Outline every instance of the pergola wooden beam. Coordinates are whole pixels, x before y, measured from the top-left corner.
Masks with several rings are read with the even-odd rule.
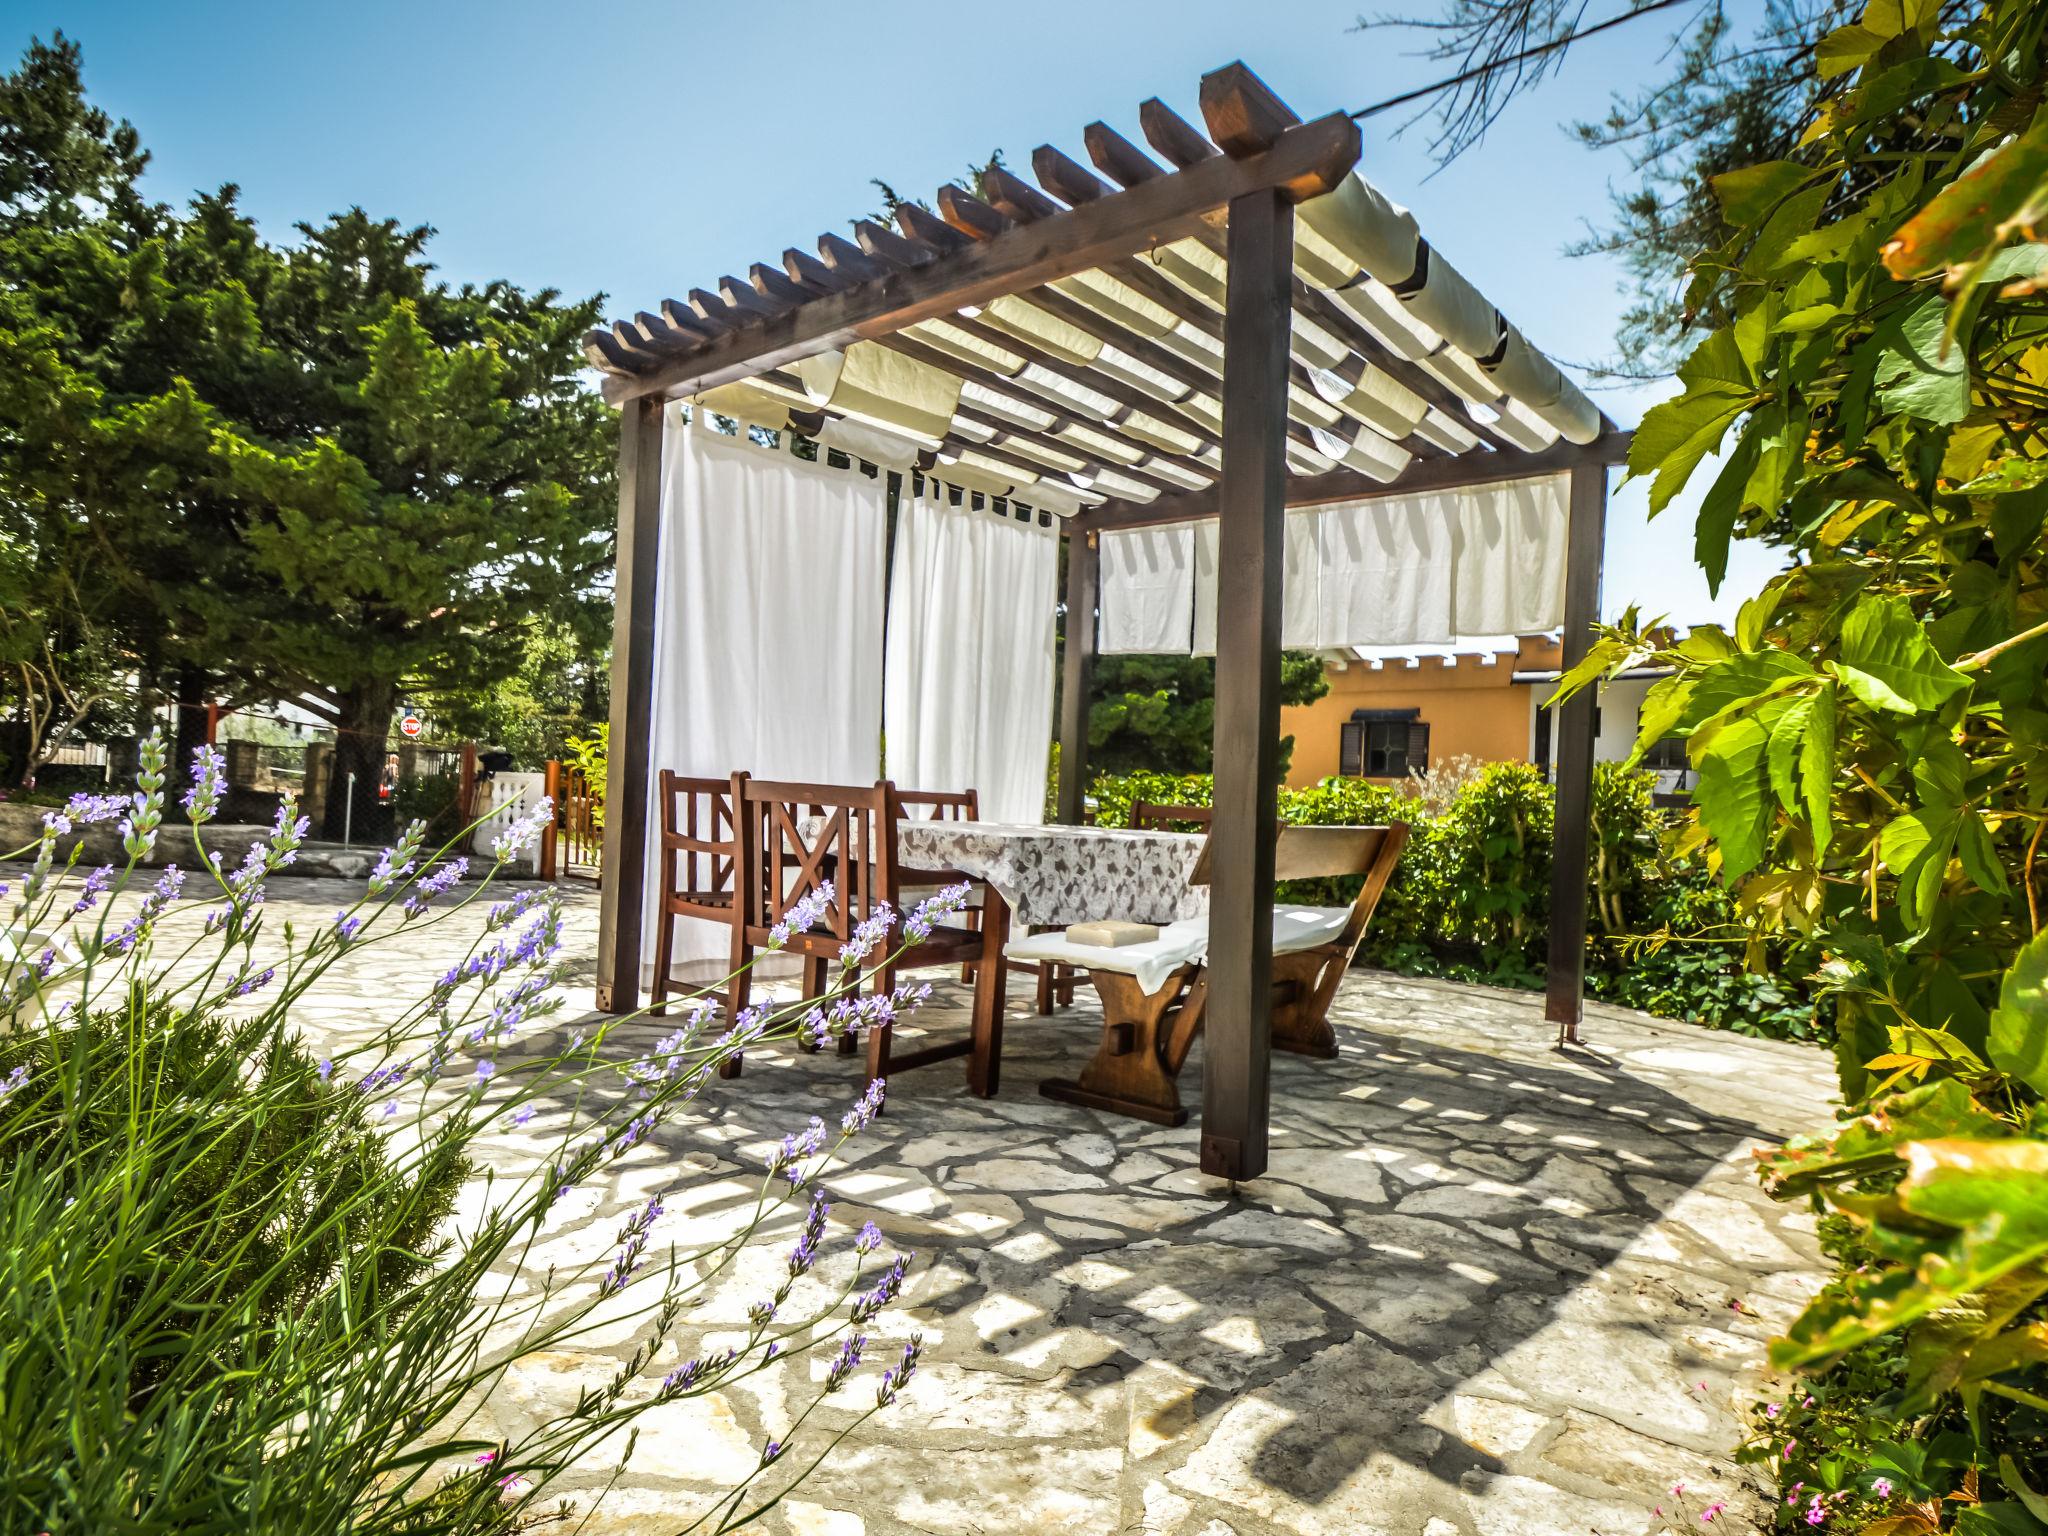
[[[1415,460],[1393,481],[1382,482],[1346,468],[1315,476],[1291,476],[1283,489],[1286,506],[1299,508],[1491,484],[1587,467],[1624,464],[1631,434],[1618,430],[1582,447],[1560,441],[1538,452],[1515,450],[1470,453]],[[1074,515],[1068,526],[1077,533],[1140,529],[1219,517],[1224,503],[1217,487],[1202,490],[1182,492],[1146,503],[1109,501]]]
[[[1128,192],[1076,207],[1054,219],[1016,226],[913,270],[881,270],[853,286],[777,315],[734,326],[689,358],[667,361],[630,375],[609,375],[602,384],[606,400],[616,404],[646,396],[683,397],[861,339],[874,339],[916,323],[1055,280],[1193,233],[1236,196],[1276,187],[1294,201],[1333,189],[1355,164],[1361,148],[1358,125],[1343,114],[1333,114],[1290,131],[1262,153],[1243,160],[1222,154],[1178,175],[1161,175]],[[836,254],[872,259],[837,236],[826,236]]]
[[[892,228],[868,219],[764,266],[587,336],[607,400],[622,404],[620,531],[599,981],[600,1007],[624,1013],[638,1000],[649,800],[655,569],[658,563],[663,402],[769,375],[810,356],[869,340],[1011,395],[1054,421],[1051,433],[1021,428],[978,406],[957,413],[942,439],[948,448],[1014,457],[1030,446],[1170,487],[1153,502],[1110,501],[1067,520],[1059,817],[1080,820],[1086,781],[1088,704],[1104,533],[1219,518],[1215,822],[1201,1166],[1230,1179],[1256,1178],[1267,1166],[1273,824],[1277,801],[1278,669],[1286,508],[1466,487],[1566,470],[1572,477],[1566,584],[1566,665],[1583,655],[1596,612],[1606,480],[1628,443],[1608,422],[1594,442],[1526,452],[1473,418],[1458,392],[1379,340],[1360,319],[1295,274],[1294,204],[1337,188],[1359,158],[1359,129],[1342,114],[1304,123],[1241,64],[1205,76],[1200,97],[1206,134],[1155,99],[1139,109],[1144,136],[1166,165],[1099,122],[1083,133],[1095,173],[1047,145],[1031,156],[1039,188],[991,166],[978,196],[957,185],[940,189],[936,212],[904,203]],[[1313,441],[1290,421],[1290,388],[1316,385],[1292,354],[1296,314],[1328,331],[1347,352],[1335,371],[1349,385],[1379,367],[1482,444],[1457,454],[1411,434],[1407,469],[1384,484],[1352,470],[1289,476],[1289,446]],[[1204,431],[1193,432],[1209,462],[1148,447],[1138,466],[1056,437],[1067,426],[1120,434],[1119,422],[1064,408],[1016,380],[901,332],[938,318],[1122,407],[1180,425],[1172,404],[1125,381],[1154,375],[1223,400],[1221,478]],[[1567,705],[1559,726],[1559,832],[1548,1010],[1569,1035],[1577,1023],[1585,930],[1583,884],[1592,753],[1592,696]],[[1180,350],[1049,284],[1091,270],[1115,276],[1226,350],[1227,368],[1178,335]],[[1125,377],[1082,366],[973,312],[1014,295],[1126,354]],[[1224,293],[1190,292],[1144,254],[1189,238],[1225,256]],[[1170,472],[1213,480],[1202,490],[1182,489]]]

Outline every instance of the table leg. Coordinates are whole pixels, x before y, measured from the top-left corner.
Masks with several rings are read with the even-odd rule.
[[[972,1050],[969,1056],[968,1079],[970,1091],[982,1098],[995,1097],[999,1086],[1001,1046],[1008,970],[1003,953],[1007,940],[1009,916],[1006,902],[993,885],[987,885],[981,914],[982,954],[977,965],[972,1015]]]
[[[1076,1081],[1044,1080],[1039,1092],[1047,1098],[1172,1126],[1184,1124],[1189,1115],[1178,1094],[1177,1077],[1200,1022],[1206,998],[1206,982],[1185,967],[1154,992],[1146,993],[1132,977],[1110,972],[1091,972],[1103,1005],[1103,1033],[1095,1053]]]

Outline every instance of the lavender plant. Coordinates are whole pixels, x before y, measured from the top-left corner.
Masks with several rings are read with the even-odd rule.
[[[591,1186],[698,1096],[726,1054],[781,1037],[809,1050],[917,1006],[928,987],[862,992],[869,976],[966,899],[963,887],[859,930],[826,998],[724,1018],[700,1001],[649,1049],[630,1048],[632,1018],[564,1027],[561,906],[549,887],[498,897],[493,878],[546,824],[547,804],[504,832],[478,870],[411,825],[385,853],[358,899],[306,933],[268,920],[265,882],[294,859],[308,827],[289,804],[235,868],[206,850],[200,830],[220,801],[223,765],[202,749],[185,802],[203,867],[144,872],[163,813],[164,744],[150,740],[134,795],[74,798],[0,887],[0,1529],[47,1531],[506,1532],[564,1515],[555,1485],[609,1455],[645,1416],[815,1352],[825,1358],[821,1387],[734,1487],[705,1501],[686,1530],[727,1531],[760,1519],[853,1428],[893,1400],[918,1365],[917,1335],[874,1362],[876,1319],[899,1295],[910,1266],[870,1224],[851,1234],[834,1226],[825,1180],[838,1152],[880,1112],[884,1085],[871,1084],[834,1128],[815,1118],[772,1148],[749,1204],[720,1236],[688,1243],[663,1233],[675,1186],[633,1204],[610,1243],[551,1262],[571,1212],[602,1198]],[[473,935],[454,964],[346,1047],[316,1058],[291,1023],[341,959],[406,931],[458,921]],[[632,1340],[618,1371],[507,1440],[485,1429],[492,1391],[525,1362],[598,1334]],[[730,1330],[704,1320],[705,1303],[781,1225],[794,1229],[775,1282]],[[119,821],[127,866],[79,872],[56,849],[78,824]],[[510,1133],[538,1121],[545,1154],[502,1172]],[[862,1411],[821,1429],[819,1403],[861,1391]],[[793,912],[787,932],[817,922],[824,901]],[[483,1198],[453,1215],[465,1179]]]

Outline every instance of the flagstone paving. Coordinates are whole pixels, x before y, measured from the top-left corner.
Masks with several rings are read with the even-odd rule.
[[[875,1331],[881,1349],[921,1330],[926,1364],[898,1405],[863,1424],[762,1526],[783,1536],[1136,1533],[1152,1536],[1629,1536],[1691,1528],[1703,1502],[1728,1499],[1727,1526],[1748,1529],[1762,1508],[1749,1476],[1726,1455],[1763,1371],[1765,1345],[1814,1291],[1823,1272],[1808,1217],[1765,1201],[1749,1173],[1753,1148],[1826,1120],[1833,1074],[1822,1051],[1716,1033],[1595,1004],[1582,1051],[1558,1054],[1536,996],[1356,971],[1335,1006],[1339,1059],[1274,1058],[1271,1170],[1233,1189],[1198,1172],[1196,1125],[1168,1130],[1041,1100],[1038,1080],[1076,1072],[1099,1021],[1091,1005],[1040,1021],[1015,977],[999,1097],[968,1098],[956,1062],[904,1075],[829,1185],[845,1231],[870,1218],[918,1258],[911,1285]],[[623,1216],[659,1188],[673,1192],[654,1237],[717,1230],[777,1136],[817,1113],[833,1120],[860,1089],[854,1061],[769,1049],[576,1197],[548,1250],[606,1253]],[[802,1409],[823,1366],[796,1361],[716,1396],[656,1411],[588,1532],[675,1531]],[[360,952],[303,1018],[315,1039],[356,1037],[449,964],[454,925]],[[633,1343],[621,1329],[523,1366],[493,1395],[485,1417],[508,1433],[611,1374]],[[775,1243],[711,1293],[699,1337],[730,1327],[788,1242],[780,1220]],[[272,916],[324,921],[351,889],[336,880],[273,881]],[[571,892],[568,951],[587,979],[594,950],[595,894]],[[907,1035],[964,1028],[967,991],[949,980]],[[509,1167],[554,1145],[562,1118],[544,1115],[494,1155]],[[619,1446],[569,1479],[581,1502],[613,1480]],[[831,1399],[827,1422],[843,1425],[871,1395],[868,1387]],[[628,1045],[670,1027],[653,1020],[625,1026]],[[1670,1485],[1683,1481],[1690,1509],[1674,1515]],[[665,1353],[646,1368],[650,1383],[676,1363]]]

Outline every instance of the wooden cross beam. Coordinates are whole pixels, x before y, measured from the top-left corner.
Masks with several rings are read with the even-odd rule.
[[[741,315],[713,295],[691,294],[700,321],[725,323],[728,327],[689,358],[633,359],[641,371],[605,378],[604,397],[615,404],[648,396],[683,397],[858,340],[879,338],[922,320],[940,317],[1162,245],[1204,229],[1235,197],[1275,189],[1288,203],[1323,194],[1338,185],[1360,157],[1358,125],[1342,114],[1334,114],[1283,132],[1268,149],[1243,158],[1218,153],[1175,175],[1162,173],[1140,185],[1031,223],[1015,224],[918,267],[892,270],[836,236],[826,261],[843,273],[858,260],[872,268],[859,282],[773,315]]]

